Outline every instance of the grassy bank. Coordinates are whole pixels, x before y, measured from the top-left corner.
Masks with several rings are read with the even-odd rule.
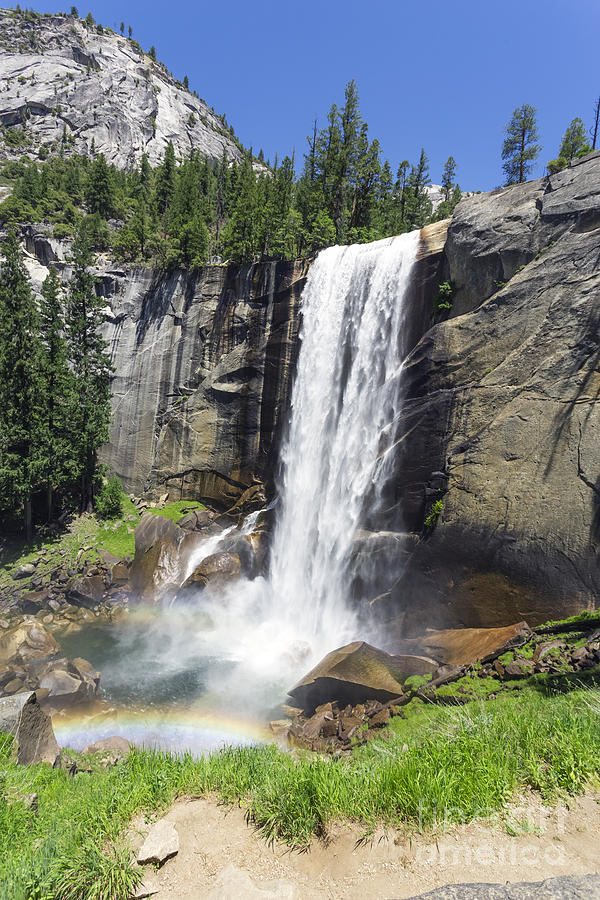
[[[81,900],[126,898],[137,877],[122,835],[135,812],[160,813],[177,795],[213,793],[223,801],[244,803],[250,818],[268,838],[277,838],[297,847],[306,845],[313,836],[323,834],[332,822],[359,822],[367,833],[378,824],[426,829],[501,812],[518,791],[529,786],[550,802],[566,794],[578,793],[600,777],[600,691],[579,689],[549,696],[533,689],[459,707],[433,707],[416,701],[405,718],[395,719],[386,737],[358,749],[350,758],[295,757],[272,746],[231,749],[199,760],[140,750],[112,769],[74,775],[40,766],[29,769],[19,768],[8,759],[8,747],[0,764],[0,897]],[[30,810],[18,798],[33,792],[38,794],[38,812]]]
[[[134,554],[134,530],[142,516],[128,497],[124,497],[122,515],[114,520],[102,521],[94,515],[86,514],[75,516],[63,532],[54,536],[37,536],[32,544],[28,544],[22,539],[5,540],[4,544],[0,544],[0,592],[11,590],[17,587],[26,591],[28,579],[16,582],[12,578],[14,571],[20,566],[39,559],[36,574],[47,575],[58,566],[65,568],[75,567],[80,550],[84,556],[79,561],[93,564],[98,558],[98,551],[105,550],[119,558]],[[201,503],[187,500],[170,502],[159,508],[146,510],[151,513],[176,521],[183,515],[182,510],[191,507],[203,508]]]

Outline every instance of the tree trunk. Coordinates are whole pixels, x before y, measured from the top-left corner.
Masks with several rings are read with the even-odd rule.
[[[32,521],[32,516],[31,499],[27,498],[24,503],[24,519],[26,538],[27,543],[31,543],[33,538]]]
[[[47,516],[48,522],[52,522],[53,502],[53,490],[51,481],[49,480],[47,484]]]

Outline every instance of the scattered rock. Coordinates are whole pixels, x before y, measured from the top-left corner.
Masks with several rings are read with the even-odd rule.
[[[93,574],[77,580],[71,584],[67,593],[68,598],[71,602],[91,608],[101,601],[106,589],[104,578],[98,574]]]
[[[35,574],[35,567],[32,563],[28,563],[20,566],[16,569],[12,576],[14,580],[18,580],[26,578],[31,576]]]
[[[0,699],[0,732],[13,734],[15,738],[17,762],[22,765],[36,764],[42,762],[54,765],[59,755],[59,748],[53,731],[51,718],[40,706],[35,692],[20,693],[13,697]]]
[[[161,865],[169,859],[177,854],[179,850],[179,836],[173,824],[164,819],[156,823],[152,828],[145,840],[137,855],[137,861],[139,865],[154,864]]]

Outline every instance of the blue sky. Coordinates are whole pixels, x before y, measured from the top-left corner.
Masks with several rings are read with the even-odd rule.
[[[192,87],[219,112],[224,112],[243,143],[270,158],[295,151],[300,160],[315,116],[323,123],[331,102],[342,103],[345,83],[353,77],[359,86],[362,114],[394,168],[404,157],[414,162],[422,145],[429,155],[432,181],[439,181],[444,160],[452,153],[458,164],[457,178],[463,188],[489,190],[502,183],[500,151],[505,126],[514,108],[528,102],[537,108],[542,154],[535,175],[543,174],[546,161],[555,157],[565,128],[576,115],[590,125],[594,98],[600,94],[600,0],[428,0],[427,4],[404,0],[304,0],[295,4],[260,0],[195,3],[178,0],[159,3],[92,1],[78,9],[81,16],[89,11],[104,25],[117,28],[122,18],[146,51],[154,43],[158,56],[180,79],[187,73]],[[41,11],[56,11],[57,4],[34,4]]]

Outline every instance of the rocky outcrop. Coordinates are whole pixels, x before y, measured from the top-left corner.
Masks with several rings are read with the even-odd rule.
[[[423,534],[393,594],[393,607],[403,609],[405,633],[421,631],[424,619],[432,628],[500,626],[525,619],[532,625],[596,606],[600,588],[600,446],[596,440],[600,423],[600,264],[600,153],[595,153],[554,176],[474,197],[458,205],[446,242],[446,271],[456,290],[452,316],[426,333],[406,363],[406,397],[402,426],[403,452],[397,486],[408,530]]]
[[[59,748],[54,733],[50,716],[40,708],[35,692],[24,692],[13,697],[0,699],[0,733],[13,735],[17,761],[22,766],[44,762],[54,765],[59,755]]]
[[[289,691],[290,697],[306,711],[313,711],[320,704],[335,700],[344,704],[355,704],[370,700],[377,700],[384,703],[399,697],[403,694],[402,682],[414,675],[432,674],[437,668],[439,663],[427,657],[408,655],[391,655],[362,641],[356,641],[328,654],[297,684]]]
[[[228,507],[251,485],[271,477],[276,460],[274,451],[287,415],[289,389],[297,348],[299,302],[308,267],[308,260],[238,267],[206,266],[198,275],[181,271],[165,277],[144,268],[113,275],[107,290],[108,319],[105,331],[115,367],[111,439],[102,459],[121,479],[127,491],[157,496],[167,491],[170,499],[204,498]]]
[[[241,159],[241,152],[224,123],[205,102],[188,91],[170,75],[164,66],[147,56],[136,43],[107,29],[100,33],[73,16],[27,13],[5,10],[0,13],[0,124],[6,128],[20,129],[18,145],[0,137],[0,159],[20,159],[25,151],[33,157],[54,152],[87,154],[103,153],[108,161],[122,168],[133,166],[146,152],[152,165],[161,161],[167,142],[172,141],[177,157],[187,157],[194,149],[213,159]]]

